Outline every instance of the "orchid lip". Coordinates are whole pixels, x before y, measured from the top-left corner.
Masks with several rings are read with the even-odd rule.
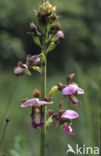
[[[40,121],[40,122],[41,123],[37,124],[34,119],[32,119],[32,127],[36,129],[41,129],[43,126],[44,122],[41,118]]]
[[[65,132],[69,135],[75,135],[77,133],[72,132],[72,130],[71,126],[68,126],[64,124],[64,132]]]

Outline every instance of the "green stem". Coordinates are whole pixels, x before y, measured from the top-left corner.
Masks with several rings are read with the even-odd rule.
[[[45,58],[45,62],[41,64],[42,71],[41,80],[41,99],[43,100],[46,95],[46,84],[47,70],[47,61],[46,54],[47,44],[46,46],[45,41],[47,37],[47,34],[44,38],[43,43],[42,53],[44,53]],[[43,108],[44,120],[44,125],[42,129],[41,128],[41,132],[40,147],[40,156],[45,156],[45,145],[46,131],[46,119],[47,113],[46,115],[47,111],[47,107],[46,106]]]
[[[4,120],[6,121],[6,123],[3,131],[0,139],[0,145],[1,145],[5,135],[6,130],[8,126],[8,124],[10,120],[8,119]]]

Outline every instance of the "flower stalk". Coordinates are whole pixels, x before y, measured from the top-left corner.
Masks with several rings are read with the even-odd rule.
[[[47,44],[46,46],[45,41],[47,37],[47,31],[46,34],[43,40],[43,45],[42,52],[40,52],[44,54],[44,58],[45,58],[43,62],[42,60],[41,67],[42,71],[41,78],[41,99],[43,100],[45,98],[46,94],[46,87],[47,73],[47,54],[46,56]],[[43,109],[44,119],[44,125],[42,129],[41,130],[40,145],[40,156],[44,156],[45,154],[45,144],[46,130],[46,123],[47,111],[47,107],[46,105]]]

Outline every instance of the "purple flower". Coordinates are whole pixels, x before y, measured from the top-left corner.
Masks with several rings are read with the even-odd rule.
[[[54,42],[58,42],[63,40],[64,38],[64,33],[60,30],[58,31],[57,32],[55,36],[52,40]]]
[[[30,71],[28,70],[28,66],[27,65],[22,63],[23,62],[18,62],[17,67],[15,67],[13,73],[17,76],[23,75],[25,73],[29,75],[31,75]]]
[[[18,76],[19,75],[23,75],[24,74],[25,68],[17,67],[15,67],[14,70],[14,74]]]
[[[30,53],[28,56],[27,54],[26,63],[28,66],[30,68],[34,66],[36,66],[40,64],[41,63],[40,58],[36,55],[31,56]]]
[[[78,86],[74,84],[70,84],[68,85],[64,88],[62,90],[62,94],[65,95],[71,95],[76,93],[77,91],[77,94],[84,94],[84,90],[78,87]]]
[[[43,118],[43,116],[42,109],[37,107],[38,108],[33,107],[32,110],[32,115],[31,113],[32,121],[32,127],[36,129],[42,128],[44,123]]]
[[[79,94],[84,94],[84,90],[80,88],[75,84],[70,84],[68,85],[62,89],[62,94],[66,96],[69,96],[69,99],[72,104],[77,105],[81,105],[81,104],[78,100],[76,96]]]
[[[36,129],[38,129],[42,128],[44,123],[42,118],[38,118],[40,119],[37,118],[37,119],[36,121],[35,118],[32,118],[32,127]],[[37,123],[37,120],[40,122]]]
[[[64,126],[64,130],[67,134],[71,135],[75,135],[74,131],[73,133],[72,130],[71,126],[72,124],[72,119],[78,118],[79,116],[79,115],[76,111],[70,110],[62,111],[64,110],[62,110],[59,112],[60,113],[56,115],[56,114],[53,115],[53,119],[54,118],[58,121],[56,127],[58,127],[63,124]]]
[[[61,115],[61,119],[63,119],[61,120],[67,119],[67,123],[66,120],[65,120],[64,127],[64,131],[68,133],[66,134],[72,135],[76,135],[74,134],[76,133],[72,132],[72,128],[71,127],[72,121],[71,120],[79,117],[79,114],[75,111],[71,110],[67,110]]]
[[[38,128],[42,128],[44,123],[43,118],[44,115],[42,110],[43,106],[48,105],[46,104],[51,104],[54,102],[40,101],[39,98],[31,98],[33,99],[28,99],[23,101],[21,105],[21,107],[32,107],[32,112],[31,116],[32,120],[32,127],[36,129]]]

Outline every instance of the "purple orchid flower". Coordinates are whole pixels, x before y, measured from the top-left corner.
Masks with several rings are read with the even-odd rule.
[[[58,121],[56,126],[57,128],[61,125],[63,124],[64,126],[64,130],[67,134],[71,135],[75,135],[74,131],[73,133],[72,130],[71,126],[72,124],[72,119],[78,118],[79,116],[79,115],[76,111],[70,110],[65,110],[67,111],[60,110],[58,114],[56,115],[57,114],[52,114],[54,119],[56,119]],[[53,113],[55,112],[50,111]]]
[[[69,96],[69,99],[72,104],[77,105],[81,105],[81,104],[76,97],[76,95],[80,94],[84,94],[84,90],[80,88],[75,84],[70,84],[68,85],[62,89],[62,94],[66,96]]]
[[[29,54],[28,56],[27,54],[26,63],[28,66],[30,68],[34,66],[36,66],[40,65],[41,61],[39,57],[40,56],[34,55],[33,56]]]
[[[74,134],[76,133],[72,132],[71,123],[72,125],[71,120],[79,117],[79,114],[75,111],[71,110],[67,110],[61,115],[61,119],[64,119],[62,120],[67,119],[67,122],[64,123],[64,130],[67,134],[72,135],[76,135]]]
[[[17,76],[23,75],[25,73],[29,75],[31,75],[30,71],[28,70],[28,66],[27,65],[22,63],[23,62],[18,62],[17,67],[15,67],[13,73]]]
[[[33,99],[28,99],[24,101],[23,102],[21,105],[21,107],[32,107],[32,112],[31,116],[32,120],[32,127],[36,129],[38,128],[42,128],[44,123],[43,118],[43,116],[42,107],[49,104],[52,104],[54,102],[40,101],[39,98],[31,98]]]
[[[25,73],[29,75],[31,75],[31,71],[30,73],[29,68],[32,68],[34,66],[38,66],[41,62],[40,63],[40,58],[36,55],[33,56],[29,55],[28,55],[26,59],[26,64],[23,64],[20,60],[20,63],[19,61],[16,67],[15,66],[13,73],[17,76],[23,75]]]

